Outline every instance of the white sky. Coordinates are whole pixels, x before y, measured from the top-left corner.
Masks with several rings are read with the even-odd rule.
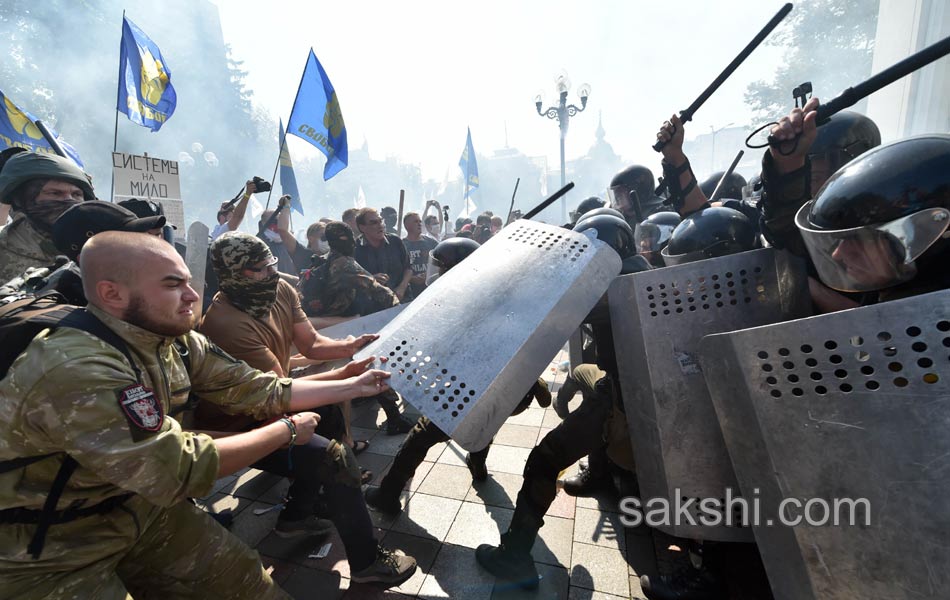
[[[559,163],[557,122],[536,115],[533,97],[543,90],[547,106],[555,101],[554,78],[563,68],[573,83],[568,101],[580,105],[575,89],[585,81],[593,87],[586,112],[572,119],[566,142],[567,160],[583,155],[592,144],[600,110],[608,140],[623,158],[658,169],[660,157],[650,149],[660,123],[672,113],[687,107],[781,6],[782,0],[591,0],[587,2],[492,0],[468,2],[426,0],[329,2],[218,0],[225,42],[232,45],[234,57],[244,62],[255,103],[287,121],[310,46],[329,75],[340,100],[351,148],[361,146],[365,135],[374,159],[393,155],[422,167],[423,178],[459,177],[458,160],[470,125],[476,152],[487,155],[504,146],[506,122],[509,144],[530,156],[546,155],[552,169]],[[762,45],[703,107],[687,130],[687,138],[730,123],[749,125],[751,116],[742,99],[747,83],[757,79],[770,79],[781,57],[781,49]],[[304,141],[291,138],[294,156],[317,154]]]

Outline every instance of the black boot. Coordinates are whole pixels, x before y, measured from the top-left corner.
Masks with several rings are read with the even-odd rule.
[[[466,454],[465,462],[472,476],[473,482],[482,482],[486,480],[488,475],[485,457],[481,452]]]
[[[640,584],[643,592],[648,600],[719,600],[727,597],[721,583],[707,571],[697,571],[688,577],[669,579],[644,575],[640,577]]]
[[[387,417],[386,424],[386,435],[396,435],[409,432],[415,424],[400,414],[396,401],[398,397],[394,391],[390,390],[376,396],[377,401]]]
[[[391,516],[398,515],[403,510],[400,501],[400,490],[396,490],[393,494],[393,490],[386,487],[368,487],[364,493],[364,498],[367,505],[386,515]]]
[[[589,497],[601,492],[615,490],[611,475],[607,469],[602,470],[593,466],[593,460],[591,460],[591,466],[582,470],[577,474],[563,481],[563,490],[569,495],[577,497]]]
[[[530,551],[537,536],[537,528],[517,530],[513,527],[501,536],[501,544],[497,547],[486,544],[480,545],[476,550],[476,559],[479,564],[497,578],[514,584],[525,590],[533,590],[539,587],[539,575]]]

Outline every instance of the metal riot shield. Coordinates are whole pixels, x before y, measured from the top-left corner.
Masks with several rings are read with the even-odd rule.
[[[205,291],[207,252],[209,244],[209,229],[205,224],[197,221],[189,225],[186,243],[185,260],[192,277],[192,286],[200,297],[196,302],[194,311],[196,319],[200,319]]]
[[[377,333],[409,305],[400,304],[390,308],[330,326],[317,330],[320,334],[333,339],[341,339],[349,336],[358,337],[365,334]],[[349,359],[338,359],[321,363],[315,372],[322,372],[348,364]]]
[[[618,253],[593,236],[521,219],[502,230],[471,255],[436,280],[398,316],[379,332],[381,338],[357,354],[357,358],[372,355],[387,356],[390,361],[380,367],[392,372],[391,385],[401,396],[469,451],[484,448],[556,353],[560,350],[622,268]]]
[[[809,303],[803,263],[793,256],[770,249],[764,249],[622,276],[614,281],[608,293],[613,335],[620,377],[620,384],[633,447],[642,499],[665,498],[674,506],[677,501],[687,504],[692,521],[686,516],[658,528],[672,535],[694,539],[728,541],[752,541],[751,529],[725,524],[725,514],[719,513],[724,522],[718,525],[702,525],[699,520],[708,511],[700,511],[701,499],[725,499],[727,487],[738,496],[735,479],[698,359],[699,343],[704,335],[782,321],[808,314]]]
[[[754,489],[761,507],[760,525],[753,527],[775,599],[946,598],[950,589],[950,555],[947,551],[950,513],[950,291],[943,291],[771,326],[710,336],[702,342],[702,364],[740,486],[747,494]],[[797,527],[780,526],[779,509],[782,499],[793,499],[783,509],[785,517],[804,519]],[[830,521],[825,527],[813,525],[824,519],[822,502],[827,502]],[[856,524],[851,525],[848,513],[853,513]]]

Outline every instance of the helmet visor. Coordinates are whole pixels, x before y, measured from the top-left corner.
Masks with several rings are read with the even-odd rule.
[[[950,210],[942,208],[931,208],[881,224],[838,230],[820,230],[812,227],[808,219],[814,200],[803,205],[796,216],[796,223],[822,282],[834,289],[847,292],[863,292],[883,289],[911,280],[917,273],[914,261],[946,233],[950,220]]]
[[[430,252],[427,265],[426,282],[426,286],[428,286],[435,282],[441,275],[444,271],[442,262]]]
[[[635,237],[638,253],[657,252],[663,249],[669,241],[675,226],[659,224],[647,222],[637,224],[635,231]]]

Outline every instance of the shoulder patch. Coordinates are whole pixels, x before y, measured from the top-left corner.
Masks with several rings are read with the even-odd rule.
[[[160,430],[164,420],[164,409],[161,403],[152,390],[139,383],[135,383],[117,391],[118,402],[129,423],[133,426],[133,438],[136,438],[135,431],[156,432]]]

